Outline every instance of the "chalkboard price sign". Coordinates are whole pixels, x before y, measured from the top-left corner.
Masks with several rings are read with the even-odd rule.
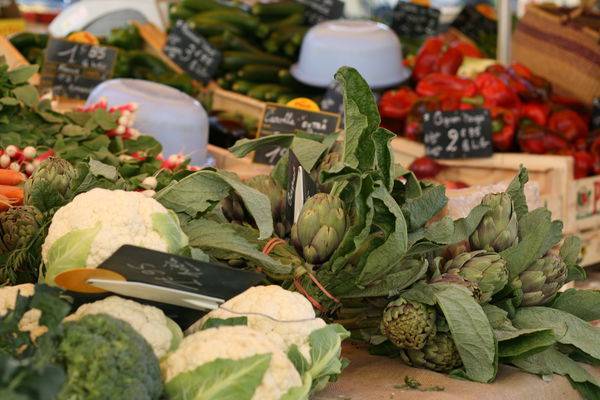
[[[318,111],[311,111],[282,105],[273,103],[267,103],[266,107],[259,126],[259,136],[266,136],[275,134],[290,133],[294,133],[298,131],[320,134],[330,134],[335,132],[339,129],[340,121],[340,115],[335,113]],[[286,154],[287,149],[276,145],[268,145],[261,148],[255,152],[254,161],[263,164],[275,165],[280,158]]]
[[[181,20],[178,20],[169,33],[166,44],[163,49],[164,53],[172,60],[190,75],[194,79],[206,82],[210,80],[215,74],[222,60],[222,55],[218,50],[211,46],[209,42],[203,37],[194,31],[188,24]]]
[[[430,157],[440,159],[473,158],[491,157],[493,154],[491,121],[488,110],[483,109],[460,111],[438,111],[426,113],[423,118],[424,143],[426,148],[426,154]]]
[[[143,283],[188,292],[201,294],[226,300],[257,284],[265,277],[261,274],[222,266],[199,261],[189,258],[151,250],[129,245],[124,245],[98,267],[118,272],[129,281]]]
[[[331,112],[336,113],[343,114],[344,108],[343,97],[341,85],[337,81],[333,81],[328,87],[326,92],[321,101],[320,106],[322,110]]]
[[[438,30],[440,15],[440,11],[437,9],[403,1],[399,1],[393,11],[391,28],[400,36],[405,37],[418,38],[437,34]]]
[[[111,77],[116,60],[117,52],[116,48],[86,44],[51,38],[48,43],[45,53],[45,60],[42,72],[42,86],[47,89],[51,89],[56,96],[77,99],[87,99],[94,87]]]
[[[305,5],[305,21],[310,25],[314,25],[327,20],[339,19],[343,16],[344,4],[341,0],[295,0],[299,3]]]
[[[592,113],[590,121],[590,130],[593,130],[600,129],[600,97],[594,99],[592,105]]]
[[[492,35],[496,35],[497,26],[497,22],[488,18],[477,10],[473,5],[467,5],[461,10],[460,14],[456,17],[451,26],[457,29],[472,39],[478,39],[483,36]]]

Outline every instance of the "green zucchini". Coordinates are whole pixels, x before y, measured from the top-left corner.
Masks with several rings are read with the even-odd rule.
[[[169,17],[172,22],[182,19],[186,20],[187,19],[193,17],[196,13],[195,11],[185,7],[180,4],[174,4],[169,7]]]
[[[227,49],[232,50],[244,51],[256,53],[262,53],[261,49],[239,36],[237,36],[231,32],[226,31],[223,36]]]
[[[219,9],[228,9],[230,8],[222,4],[215,0],[181,0],[180,5],[184,7],[192,10],[196,12],[202,12]]]
[[[224,32],[229,31],[240,36],[242,32],[239,28],[234,25],[219,21],[202,18],[198,15],[197,15],[187,20],[191,28],[200,34],[208,38],[208,37],[216,35],[222,35]]]
[[[27,32],[23,32],[15,35],[10,38],[10,41],[13,46],[21,52],[26,49],[32,47],[45,48],[47,44],[48,38],[48,34],[39,34]]]
[[[245,94],[252,90],[256,85],[257,84],[247,81],[239,80],[232,83],[234,84],[231,87],[233,91],[240,93]]]
[[[276,102],[279,104],[286,104],[290,101],[296,98],[301,97],[303,96],[291,93],[286,93],[277,97]]]
[[[248,64],[253,64],[274,65],[284,67],[288,67],[291,65],[291,61],[285,58],[262,52],[260,53],[255,53],[235,51],[225,51],[223,54],[223,67],[227,70],[237,70]]]
[[[205,18],[211,20],[227,23],[235,26],[240,30],[248,32],[253,32],[258,28],[260,21],[255,17],[240,10],[231,8],[232,9],[220,9],[208,11],[197,15],[197,17],[204,19]]]
[[[282,19],[278,19],[273,22],[267,23],[267,26],[273,31],[286,26],[295,26],[302,25],[304,21],[304,15],[301,13],[294,13]]]
[[[222,77],[216,80],[216,82],[218,86],[224,89],[230,89],[231,87],[231,82],[226,79]]]
[[[278,97],[282,95],[290,92],[290,88],[285,86],[277,85],[272,85],[266,92],[264,97],[266,101],[275,101],[279,98]]]
[[[278,75],[278,79],[281,84],[290,87],[296,86],[299,84],[298,83],[293,77],[290,73],[289,69],[280,69],[277,74]]]
[[[268,3],[257,3],[253,5],[251,10],[252,14],[257,15],[263,17],[286,17],[292,14],[304,14],[304,5],[291,1],[282,1],[284,2]]]
[[[283,48],[283,52],[286,56],[294,58],[297,53],[299,48],[299,46],[291,42],[287,42],[284,46]]]
[[[250,91],[246,92],[248,96],[261,100],[265,100],[269,99],[276,100],[277,96],[285,93],[289,92],[289,88],[280,85],[274,84],[262,84],[254,86]]]
[[[216,35],[212,36],[207,39],[210,44],[214,47],[220,50],[224,50],[228,48],[227,43],[225,39],[225,33],[221,35]]]
[[[269,65],[263,65],[249,64],[245,65],[238,71],[237,76],[241,79],[259,83],[273,83],[275,80],[278,73],[279,73],[280,67]]]

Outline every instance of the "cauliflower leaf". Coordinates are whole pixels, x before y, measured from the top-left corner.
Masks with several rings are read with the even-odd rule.
[[[188,237],[184,234],[179,225],[179,221],[176,215],[172,210],[168,210],[168,213],[156,213],[152,214],[152,227],[167,244],[168,252],[175,253],[182,249],[188,245]]]

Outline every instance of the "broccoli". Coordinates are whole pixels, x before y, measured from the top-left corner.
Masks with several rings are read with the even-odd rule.
[[[64,323],[64,336],[58,347],[58,361],[67,368],[67,381],[58,397],[59,400],[149,400],[158,399],[162,393],[162,384],[159,363],[150,345],[127,323],[102,314],[86,316],[77,321]]]

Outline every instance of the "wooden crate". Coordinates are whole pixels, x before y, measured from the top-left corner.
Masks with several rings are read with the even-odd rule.
[[[252,158],[252,153],[242,158],[238,158],[226,149],[208,144],[208,152],[215,160],[216,168],[227,170],[236,173],[243,179],[247,179],[257,175],[265,174],[269,174],[273,167],[269,165],[253,163]]]
[[[542,201],[552,213],[553,218],[563,220],[565,233],[580,235],[584,241],[585,249],[584,265],[600,263],[600,176],[577,180],[573,180],[573,159],[567,156],[537,155],[518,153],[499,153],[490,158],[459,160],[440,160],[440,163],[449,167],[440,172],[440,178],[462,181],[470,185],[487,185],[510,180],[516,175],[520,165],[527,167],[530,179],[538,184]],[[392,141],[392,148],[396,157],[396,161],[407,167],[414,159],[425,155],[425,149],[422,144],[399,137]]]
[[[221,110],[239,113],[260,120],[266,107],[266,103],[256,99],[237,93],[223,89],[213,82],[209,84],[208,88],[211,93],[212,101],[211,108],[214,110]]]

